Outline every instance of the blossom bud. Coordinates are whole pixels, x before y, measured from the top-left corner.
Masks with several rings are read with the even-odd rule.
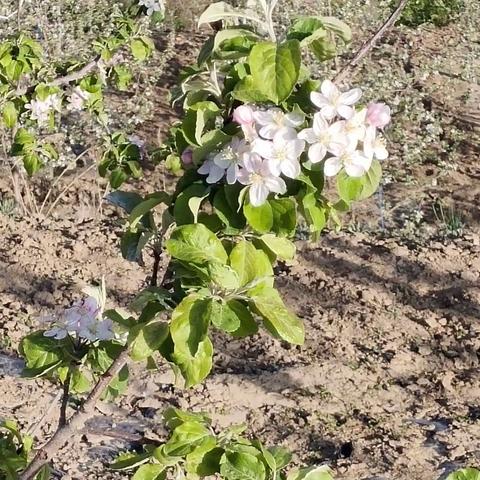
[[[241,105],[234,110],[233,115],[233,121],[241,125],[251,125],[254,121],[253,109],[249,106],[245,105]]]
[[[391,112],[390,107],[383,103],[373,103],[368,106],[366,120],[368,124],[377,128],[383,128],[389,124],[391,120]]]
[[[193,152],[191,148],[187,147],[183,152],[181,156],[181,160],[183,165],[186,166],[188,166],[192,164],[193,162]]]

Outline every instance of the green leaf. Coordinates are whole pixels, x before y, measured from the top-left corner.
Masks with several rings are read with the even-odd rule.
[[[182,300],[182,301],[173,312],[170,326],[170,330],[175,346],[181,349],[188,350],[191,355],[195,356],[198,350],[200,343],[206,338],[211,319],[211,315],[212,305],[210,299],[200,299],[197,294],[192,294]]]
[[[210,281],[220,288],[223,291],[228,291],[235,290],[239,288],[240,284],[239,278],[235,270],[231,267],[227,265],[223,265],[216,263],[208,265],[208,272]]]
[[[211,425],[211,419],[204,413],[196,413],[189,411],[184,411],[174,407],[167,407],[163,413],[163,417],[167,426],[172,430],[176,428],[180,425],[186,422],[194,422],[201,423],[208,426]]]
[[[23,374],[28,377],[39,377],[49,372],[62,364],[64,357],[63,352],[68,350],[66,347],[66,342],[47,337],[45,337],[43,331],[37,331],[23,338],[20,345],[20,353],[25,358],[26,364]]]
[[[280,470],[287,466],[291,462],[292,458],[292,454],[285,448],[280,446],[274,446],[276,447],[271,447],[267,449],[273,458],[275,462],[275,470]]]
[[[5,103],[3,110],[3,116],[4,122],[7,128],[12,128],[16,125],[18,116],[18,113],[14,103],[11,101],[9,101]]]
[[[122,471],[131,469],[148,462],[151,457],[151,453],[147,452],[140,454],[126,454],[122,455],[113,463],[109,467],[110,469]]]
[[[346,43],[350,43],[352,39],[352,32],[349,26],[344,22],[334,17],[328,16],[321,16],[320,19],[324,27],[338,36]]]
[[[247,202],[244,204],[243,211],[249,225],[255,230],[260,233],[268,233],[272,228],[274,219],[273,214],[272,208],[269,202],[265,202],[263,205],[256,207]]]
[[[102,400],[111,401],[113,400],[123,393],[126,389],[128,384],[129,372],[128,366],[124,365],[118,374],[113,379],[109,384],[102,396]]]
[[[243,11],[235,8],[223,1],[221,1],[212,4],[203,12],[198,21],[198,26],[205,24],[211,23],[224,20],[231,18],[243,18],[251,20],[256,22],[261,23],[261,20],[254,15],[249,12]]]
[[[287,480],[333,480],[333,477],[331,473],[331,469],[327,466],[323,466],[315,467],[311,467],[291,472],[287,475]]]
[[[91,390],[92,383],[90,379],[78,368],[73,368],[71,379],[70,387],[73,392],[81,394],[88,392]]]
[[[41,167],[42,163],[38,155],[34,153],[26,153],[23,157],[23,161],[24,167],[28,174],[32,175],[38,171]]]
[[[263,462],[255,456],[249,453],[233,452],[226,451],[221,462],[221,469],[220,471],[221,475],[230,480],[264,480],[266,477],[266,471]]]
[[[130,356],[135,361],[141,361],[145,360],[158,350],[167,337],[169,332],[169,326],[165,322],[159,321],[154,321],[144,325],[139,325],[130,330],[129,339],[128,343],[130,344]]]
[[[232,205],[229,200],[228,193],[233,187],[231,186],[226,186],[220,189],[215,195],[213,202],[213,204],[215,211],[223,223],[229,228],[236,230],[242,230],[246,224],[244,216],[238,212],[238,205]]]
[[[241,324],[240,320],[237,315],[235,311],[230,308],[229,304],[221,301],[217,301],[210,299],[212,303],[211,312],[211,320],[214,325],[221,330],[228,332],[235,332],[240,328]]]
[[[110,184],[113,189],[117,189],[118,188],[128,179],[128,175],[125,172],[121,167],[118,167],[111,171],[109,179]]]
[[[378,160],[374,160],[370,168],[365,175],[361,177],[363,188],[359,200],[363,200],[373,195],[377,190],[380,184],[382,176],[382,168],[380,163]]]
[[[134,192],[129,192],[118,190],[110,193],[104,198],[109,202],[124,209],[127,213],[131,213],[136,206],[143,201],[143,198],[138,194]]]
[[[202,439],[202,442],[198,445],[189,453],[185,456],[185,469],[187,473],[196,474],[202,477],[215,474],[218,471],[220,458],[224,451],[221,449],[217,448],[217,441],[215,437],[210,435]],[[211,450],[221,451],[220,455],[216,456],[218,460],[212,462],[215,453]]]
[[[227,261],[227,254],[222,244],[215,234],[209,230],[202,224],[193,224],[179,227],[174,230],[170,238],[166,243],[167,249],[171,256],[180,260],[187,262],[197,263],[218,262],[225,264]]]
[[[282,339],[290,343],[300,345],[304,343],[304,329],[302,321],[295,315],[286,308],[278,292],[275,288],[264,285],[259,285],[250,290],[248,294],[251,299],[252,308],[262,317],[265,327],[274,337]]]
[[[287,99],[292,92],[297,82],[299,75],[301,62],[300,43],[296,40],[289,40],[281,44],[277,44],[270,42],[265,42],[259,43],[253,47],[249,57],[249,63],[253,79],[253,83],[259,91],[268,97],[273,103],[278,104]]]
[[[290,236],[294,234],[296,229],[297,216],[296,205],[295,201],[290,198],[282,198],[278,199],[273,199],[268,201],[272,209],[273,221],[273,226],[272,230],[280,236]]]
[[[191,452],[195,446],[201,443],[205,438],[210,436],[210,432],[208,428],[202,424],[197,422],[190,422],[188,421],[175,428],[174,432],[164,446],[164,450],[167,455],[178,456],[183,456]]]
[[[233,93],[233,97],[238,100],[244,103],[265,103],[269,101],[269,97],[259,89],[258,85],[256,84],[252,75],[248,75],[239,81],[235,86]]]
[[[132,480],[163,480],[166,478],[166,474],[164,466],[159,464],[145,464],[140,466],[140,467],[135,473],[132,478]]]
[[[137,204],[132,210],[129,216],[128,220],[131,229],[134,229],[140,220],[155,207],[161,203],[168,204],[170,200],[170,196],[165,192],[157,192],[150,195],[144,200]]]
[[[152,40],[147,37],[134,38],[130,43],[130,47],[132,54],[136,60],[141,61],[145,60],[150,55],[154,48],[154,44],[153,44]]]
[[[449,475],[446,480],[480,480],[480,470],[479,470],[475,468],[466,468],[454,472]]]
[[[206,186],[202,183],[194,183],[181,192],[175,200],[174,205],[173,214],[177,225],[184,225],[193,223],[197,223],[199,210],[202,202],[210,194],[210,187]]]
[[[241,302],[237,300],[229,300],[227,303],[230,310],[234,312],[240,322],[239,328],[235,332],[230,332],[233,337],[238,338],[242,338],[256,334],[258,331],[258,326],[253,317],[247,306],[246,306]]]
[[[49,465],[47,464],[45,464],[36,475],[35,480],[49,480],[51,477],[52,471]]]
[[[172,357],[174,362],[179,368],[186,382],[186,386],[189,387],[201,382],[207,376],[211,369],[212,365],[213,347],[211,342],[207,335],[211,316],[211,305],[208,299],[201,299],[194,293],[182,300],[182,301],[173,312],[170,327],[170,332],[174,345],[174,351]]]
[[[219,149],[231,140],[231,136],[227,134],[220,130],[216,129],[217,130],[212,130],[204,134],[201,139],[201,143],[200,147],[194,149],[193,154],[193,162],[197,164],[206,158],[208,154]]]
[[[233,248],[230,254],[230,265],[236,272],[239,278],[240,286],[259,284],[273,286],[273,270],[270,262],[266,254],[262,251],[257,249],[249,242],[242,240]]]
[[[295,244],[289,240],[285,238],[280,238],[273,234],[266,234],[259,237],[260,241],[264,243],[266,247],[278,257],[283,260],[291,260],[295,257],[296,249]]]
[[[203,101],[197,103],[190,107],[190,108],[185,115],[182,125],[182,130],[185,137],[192,145],[202,145],[202,140],[204,132],[207,126],[214,127],[214,120],[220,112],[219,107],[214,102],[208,101]]]
[[[346,172],[342,170],[337,176],[337,190],[341,199],[348,203],[350,203],[359,199],[363,188],[362,179],[349,176]]]

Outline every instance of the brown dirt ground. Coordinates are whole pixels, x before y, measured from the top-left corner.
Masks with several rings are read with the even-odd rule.
[[[412,166],[417,184],[386,184],[383,195],[393,210],[382,211],[388,223],[387,230],[378,229],[380,213],[378,197],[358,209],[355,219],[368,227],[359,232],[326,233],[317,245],[298,242],[299,254],[295,262],[278,267],[278,285],[288,304],[306,321],[307,341],[303,347],[290,347],[261,334],[246,341],[232,341],[218,334],[214,370],[204,384],[188,392],[174,387],[171,373],[164,367],[149,373],[137,365],[126,395],[116,404],[99,404],[97,416],[85,429],[79,443],[65,447],[55,463],[56,473],[66,479],[124,478],[107,471],[105,466],[119,450],[132,447],[132,435],[139,434],[155,439],[164,437],[159,415],[168,404],[210,412],[219,428],[240,421],[265,442],[278,442],[292,449],[298,462],[331,464],[338,479],[438,480],[456,467],[480,464],[480,390],[479,367],[480,343],[480,232],[478,144],[463,143],[464,160],[457,170],[432,180],[431,165]],[[115,210],[107,206],[100,212],[96,198],[102,193],[94,177],[84,177],[64,198],[49,220],[0,217],[1,242],[0,247],[0,337],[3,347],[0,357],[0,417],[15,418],[25,430],[33,431],[42,442],[55,428],[58,401],[57,388],[43,380],[26,380],[19,377],[21,365],[14,352],[20,338],[32,328],[36,316],[52,307],[71,302],[83,285],[105,275],[112,305],[124,306],[148,279],[149,259],[144,267],[122,260],[117,246],[122,227]],[[438,196],[455,201],[468,224],[462,237],[447,240],[438,233],[412,240],[399,234],[394,209],[403,202],[420,203]],[[178,68],[174,65],[158,95],[158,128],[171,118],[165,93]],[[132,188],[147,191],[165,180],[157,169]],[[196,41],[179,37],[178,49],[188,56]],[[388,168],[402,168],[402,159],[394,156]],[[9,191],[8,178],[0,180],[0,191]],[[449,30],[436,32],[438,44]],[[157,133],[151,127],[143,132],[146,137]],[[433,219],[426,218],[432,231],[436,230]],[[427,41],[422,54],[428,55],[430,45]],[[468,121],[463,128],[474,129]]]

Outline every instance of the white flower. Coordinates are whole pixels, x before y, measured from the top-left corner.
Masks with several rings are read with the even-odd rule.
[[[282,173],[289,178],[297,178],[301,171],[300,167],[299,158],[305,148],[305,141],[298,138],[296,132],[289,129],[279,130],[272,141],[269,141],[260,139],[255,141],[253,147],[253,151],[257,153],[268,161],[269,168],[272,173],[278,176]]]
[[[391,111],[390,107],[383,103],[373,103],[368,106],[367,115],[367,123],[372,126],[379,128],[383,128],[389,124],[391,120]]]
[[[72,92],[72,93],[68,100],[69,102],[67,109],[75,111],[82,110],[86,101],[88,101],[91,94],[80,87],[78,85]]]
[[[55,110],[60,111],[61,107],[61,98],[56,94],[51,94],[45,100],[32,99],[29,103],[25,105],[25,108],[31,111],[30,116],[32,120],[36,120],[40,125],[42,125],[48,122],[51,110]]]
[[[225,174],[225,169],[221,167],[214,163],[213,158],[207,158],[197,171],[203,175],[207,175],[206,182],[210,184],[216,183],[221,179],[222,179]]]
[[[354,139],[358,142],[363,140],[365,136],[366,130],[366,122],[367,110],[365,108],[359,111],[354,110],[353,114],[345,123],[345,132],[349,138]]]
[[[79,333],[80,337],[93,342],[98,340],[101,341],[110,340],[114,338],[115,334],[113,331],[113,322],[109,319],[105,319],[103,320],[95,320],[85,325],[83,329]]]
[[[334,83],[329,80],[325,80],[321,86],[321,93],[317,92],[311,92],[311,100],[314,105],[318,107],[325,118],[329,120],[334,118],[337,115],[345,119],[349,119],[354,113],[352,106],[361,98],[362,92],[360,88],[355,88],[344,93],[341,92]]]
[[[237,137],[234,137],[230,143],[214,156],[213,161],[217,166],[222,168],[226,174],[227,182],[230,184],[234,184],[237,180],[238,173],[244,157],[244,155],[250,152],[250,148],[244,140]]]
[[[367,158],[363,153],[357,150],[357,141],[351,141],[341,152],[325,161],[324,172],[326,176],[335,176],[343,167],[348,175],[352,177],[361,177],[368,171],[372,163],[372,159]]]
[[[150,16],[155,12],[164,12],[165,8],[164,4],[162,0],[139,0],[138,5],[143,6],[147,9],[147,15]]]
[[[345,121],[339,121],[329,125],[321,113],[315,113],[313,120],[313,127],[302,130],[297,137],[305,140],[311,145],[308,152],[309,160],[313,163],[317,163],[323,160],[328,152],[335,154],[339,152],[349,142],[345,133]]]
[[[278,108],[272,108],[266,111],[260,111],[254,112],[254,117],[256,121],[261,127],[259,133],[262,138],[271,140],[280,130],[287,129],[293,130],[303,124],[305,118],[303,114],[295,112],[285,114],[283,111]]]
[[[383,160],[387,159],[389,155],[385,144],[385,140],[377,136],[375,127],[371,126],[367,128],[364,141],[363,146],[364,153],[367,158],[371,159],[375,158],[379,160]]]
[[[253,124],[255,120],[254,117],[254,110],[251,106],[247,105],[241,105],[234,109],[232,118],[234,122],[238,123],[240,125],[249,125]]]
[[[272,173],[267,162],[261,158],[258,154],[253,153],[245,157],[243,167],[240,172],[238,179],[240,183],[250,186],[249,191],[249,195],[250,203],[254,206],[259,206],[265,203],[270,192],[282,194],[286,192],[286,185],[284,180]]]

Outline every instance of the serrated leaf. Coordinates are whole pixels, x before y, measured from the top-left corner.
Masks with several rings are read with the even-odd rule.
[[[167,250],[173,257],[186,262],[196,263],[219,262],[225,264],[227,261],[227,254],[222,244],[215,234],[202,224],[193,224],[179,227],[173,231],[171,237],[166,243]]]
[[[256,249],[249,241],[242,240],[232,249],[229,260],[231,266],[237,274],[240,282],[240,286],[244,286],[258,282],[262,284],[273,286],[273,270],[270,262],[266,254],[262,251]]]
[[[272,287],[264,285],[260,285],[248,291],[252,307],[262,318],[266,329],[275,337],[289,342],[290,343],[300,345],[304,343],[304,327],[302,321],[295,315],[287,309],[277,290]]]
[[[292,92],[296,84],[299,77],[301,61],[300,44],[297,40],[289,40],[281,44],[277,44],[272,42],[264,42],[256,44],[253,48],[249,56],[249,62],[253,83],[258,90],[270,99],[273,103],[278,104],[287,99]]]

